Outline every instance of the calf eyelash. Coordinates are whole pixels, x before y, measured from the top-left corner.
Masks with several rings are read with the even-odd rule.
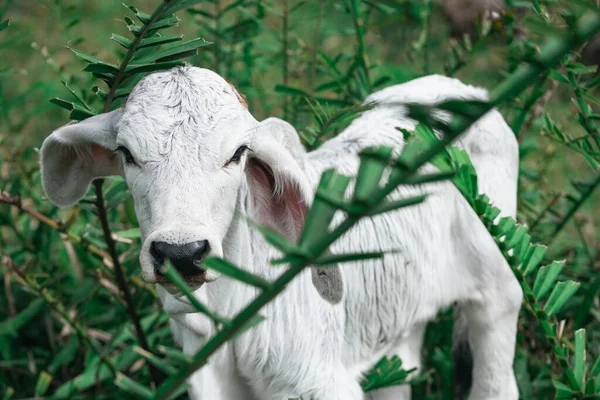
[[[124,157],[125,161],[126,162],[124,163],[137,165],[133,156],[129,150],[125,147],[124,146],[120,146],[114,151],[116,152],[118,151],[122,153]]]
[[[229,159],[225,165],[226,166],[227,166],[233,163],[238,163],[243,155],[247,150],[251,150],[245,145],[241,145],[235,152],[233,156]]]

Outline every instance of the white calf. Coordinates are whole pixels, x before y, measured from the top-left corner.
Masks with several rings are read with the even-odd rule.
[[[207,254],[222,257],[268,279],[275,279],[282,270],[268,264],[277,254],[235,210],[296,240],[321,173],[330,167],[350,176],[358,170],[357,152],[368,146],[383,145],[401,149],[405,142],[396,128],[414,129],[414,122],[406,117],[402,106],[377,107],[358,118],[342,133],[315,151],[306,154],[293,127],[274,117],[259,123],[254,119],[233,87],[214,72],[189,66],[149,75],[136,86],[123,109],[59,128],[42,144],[41,157],[43,185],[49,198],[60,206],[72,205],[86,193],[93,178],[122,173],[132,193],[144,241],[140,259],[144,279],[156,283],[166,311],[170,314],[176,340],[188,354],[195,351],[214,330],[209,321],[180,299],[159,269],[168,258],[190,284],[197,288],[195,295],[220,314],[232,316],[258,294],[255,289],[197,267]],[[364,398],[359,382],[362,374],[384,355],[398,354],[407,368],[420,367],[420,351],[424,326],[440,310],[456,303],[466,317],[474,366],[470,400],[510,400],[519,397],[512,369],[517,318],[522,298],[521,288],[488,232],[451,182],[397,188],[392,198],[431,193],[425,203],[363,220],[331,247],[334,253],[392,250],[382,259],[349,263],[342,268],[344,300],[333,306],[318,295],[307,269],[280,296],[261,311],[267,320],[222,348],[189,382],[192,399],[260,399],[279,400],[296,397],[319,400],[356,400]],[[507,215],[515,215],[518,156],[515,138],[497,111],[492,111],[470,128],[459,142],[470,153],[479,175],[479,185]],[[485,99],[486,92],[445,77],[431,76],[376,92],[366,101],[438,103],[450,99]],[[409,388],[397,387],[373,393],[375,399],[408,399]]]

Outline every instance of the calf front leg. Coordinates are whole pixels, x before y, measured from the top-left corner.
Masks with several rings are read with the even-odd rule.
[[[402,362],[402,368],[408,370],[416,368],[414,375],[418,374],[421,369],[421,350],[426,324],[420,324],[413,327],[409,335],[399,340],[398,344],[395,346],[394,353],[399,357]],[[411,400],[411,387],[407,384],[402,385],[393,386],[375,390],[369,393],[370,397],[367,397],[371,400]]]

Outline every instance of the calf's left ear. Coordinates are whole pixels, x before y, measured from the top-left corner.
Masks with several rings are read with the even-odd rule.
[[[56,130],[44,140],[40,152],[41,162],[42,185],[49,199],[58,206],[65,207],[73,205],[86,194],[93,179],[120,174],[119,163],[113,151],[116,145],[117,125],[123,111],[116,110],[109,113],[101,114],[87,119],[78,123],[70,123]]]
[[[251,145],[252,151],[249,156],[246,166],[252,206],[252,217],[260,223],[276,230],[296,243],[303,228],[306,216],[314,195],[314,190],[306,174],[306,169],[312,167],[306,164],[306,153],[294,128],[288,123],[276,118],[270,118],[261,122],[256,132]],[[312,282],[322,298],[333,304],[339,303],[343,297],[342,270],[336,265],[325,267],[311,267]]]
[[[278,231],[292,241],[297,241],[304,224],[309,205],[312,200],[313,190],[303,169],[305,151],[294,128],[288,123],[276,118],[269,118],[259,124],[250,146],[252,150],[248,157],[246,168],[254,217],[260,223]]]

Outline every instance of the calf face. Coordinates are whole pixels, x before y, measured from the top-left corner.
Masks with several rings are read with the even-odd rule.
[[[170,287],[160,270],[169,259],[189,284],[198,288],[204,282],[216,279],[218,273],[203,270],[199,264],[207,255],[224,256],[223,243],[236,217],[236,209],[246,211],[246,204],[251,204],[253,218],[278,230],[291,238],[296,238],[302,224],[311,192],[296,156],[303,151],[295,131],[290,125],[272,118],[259,124],[247,110],[244,101],[231,84],[212,71],[191,67],[185,67],[149,75],[135,87],[123,108],[59,128],[45,140],[41,150],[42,182],[49,199],[60,206],[71,206],[86,194],[92,179],[119,174],[124,177],[132,194],[144,244],[140,256],[143,279]]]

